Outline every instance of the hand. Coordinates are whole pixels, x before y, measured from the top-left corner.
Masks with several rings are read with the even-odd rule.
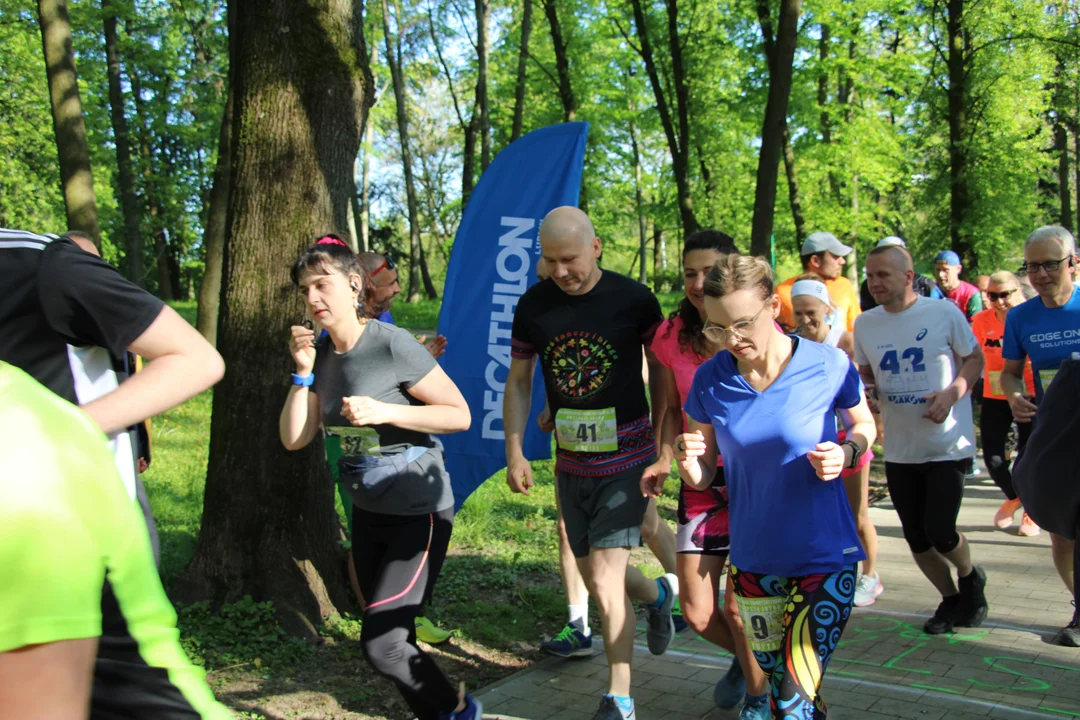
[[[875,386],[866,386],[865,391],[865,397],[867,401],[868,408],[875,414],[880,414],[879,401]]]
[[[522,494],[527,496],[530,495],[529,490],[534,484],[531,467],[530,463],[523,457],[519,457],[509,461],[506,473],[506,480],[507,484],[513,492]]]
[[[289,350],[294,360],[297,374],[302,376],[311,374],[316,356],[314,331],[300,325],[294,325],[290,327]]]
[[[925,398],[928,402],[928,407],[922,417],[930,420],[935,423],[940,424],[944,423],[948,416],[952,407],[959,399],[958,393],[954,387],[951,386],[940,392],[931,392]]]
[[[365,396],[361,397],[343,397],[341,415],[355,426],[369,426],[386,424],[388,420],[386,410],[387,404]]]
[[[814,468],[819,478],[827,481],[832,480],[839,476],[844,468],[846,458],[843,447],[831,441],[817,444],[814,451],[807,453],[807,457]]]
[[[418,341],[425,346],[425,347],[435,360],[439,359],[445,352],[448,342],[447,337],[438,334],[433,340],[427,341],[427,335],[422,335],[417,337]]]
[[[1036,413],[1037,407],[1032,401],[1033,396],[1027,393],[1012,396],[1009,400],[1009,404],[1014,418],[1017,422],[1030,422]]]
[[[681,468],[688,469],[697,462],[698,458],[704,455],[706,447],[705,443],[704,436],[701,432],[683,433],[677,437],[675,442],[676,460]]]
[[[138,474],[144,474],[149,467],[149,462],[143,457],[139,457],[137,460],[137,470]]]
[[[541,432],[549,433],[555,431],[555,425],[553,421],[549,407],[546,406],[537,417],[537,424]]]
[[[640,487],[643,497],[656,498],[662,494],[664,483],[670,473],[671,467],[670,463],[663,460],[659,460],[653,464],[649,465],[643,472],[640,482]]]

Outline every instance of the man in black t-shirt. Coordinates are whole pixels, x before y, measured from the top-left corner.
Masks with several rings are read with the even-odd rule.
[[[511,338],[511,365],[507,379],[504,407],[508,483],[514,491],[526,494],[532,485],[532,470],[521,449],[529,410],[534,364],[539,356],[555,427],[557,443],[556,482],[568,538],[591,595],[598,599],[610,672],[609,691],[601,701],[595,720],[622,720],[635,717],[630,691],[630,665],[633,648],[634,614],[629,599],[644,601],[649,607],[649,647],[656,655],[664,652],[674,633],[670,612],[678,590],[674,574],[651,582],[629,564],[630,548],[640,544],[640,528],[648,503],[639,490],[642,474],[655,458],[655,441],[641,373],[641,356],[663,318],[658,301],[647,287],[623,276],[598,268],[601,244],[587,216],[575,207],[559,207],[549,213],[540,225],[539,237],[544,261],[551,277],[527,290],[516,307]]]

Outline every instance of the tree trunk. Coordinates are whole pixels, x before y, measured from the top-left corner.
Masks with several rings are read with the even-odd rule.
[[[644,201],[642,189],[642,171],[638,141],[635,127],[631,122],[629,129],[634,169],[635,207],[638,222],[640,270],[639,281],[643,284],[647,283],[646,261],[647,251],[647,222],[643,210]]]
[[[1072,221],[1071,196],[1069,161],[1068,134],[1063,122],[1059,120],[1054,126],[1055,150],[1058,155],[1058,179],[1060,204],[1059,223],[1071,231],[1073,226]]]
[[[80,230],[90,236],[99,249],[101,245],[100,230],[87,141],[73,53],[71,29],[66,0],[38,0],[38,13],[57,149],[61,183],[66,209],[67,230]]]
[[[849,237],[849,244],[853,249],[845,259],[845,264],[843,268],[843,273],[856,289],[860,286],[858,254],[857,246],[858,234],[858,223],[860,208],[859,191],[860,177],[856,172],[852,179],[852,222],[851,233]]]
[[[556,65],[559,89],[559,95],[563,110],[563,122],[573,122],[576,118],[576,101],[571,83],[567,45],[563,38],[562,29],[558,16],[556,0],[544,0],[544,11],[550,27],[556,60]]]
[[[423,244],[422,237],[419,243],[419,261],[421,276],[425,292],[428,299],[433,300],[438,298],[438,292],[431,276],[426,258],[426,253]]]
[[[361,177],[360,206],[361,206],[359,223],[360,241],[360,248],[363,253],[371,250],[370,233],[370,170],[371,166],[370,157],[373,145],[373,121],[369,116],[366,123]]]
[[[512,128],[510,143],[519,138],[522,134],[524,105],[527,77],[527,68],[528,52],[532,21],[532,0],[522,0],[522,22],[515,90],[515,99]]]
[[[117,186],[123,218],[125,256],[124,265],[128,278],[137,285],[143,286],[142,245],[140,226],[140,211],[136,189],[129,134],[124,106],[124,100],[120,77],[120,64],[118,46],[117,17],[111,0],[103,0],[103,20],[111,117],[117,160]]]
[[[292,362],[283,346],[289,327],[303,318],[303,306],[289,279],[289,269],[302,251],[320,234],[345,224],[354,183],[350,177],[372,83],[359,3],[288,0],[238,0],[231,74],[234,81],[233,165],[218,347],[231,371],[214,390],[209,459],[202,524],[195,555],[173,594],[183,600],[208,598],[215,602],[233,601],[250,594],[257,601],[272,599],[286,629],[314,636],[319,618],[333,615],[347,603],[342,555],[336,543],[338,522],[334,510],[334,491],[318,440],[303,451],[288,453],[279,444],[277,422]]]
[[[789,199],[796,236],[796,241],[800,246],[806,235],[805,218],[802,210],[794,154],[786,121],[783,127],[783,136],[782,151],[788,188]]]
[[[780,14],[775,43],[775,52],[771,67],[768,97],[762,129],[762,138],[757,173],[751,237],[751,254],[768,256],[770,252],[770,240],[773,230],[778,166],[783,150],[787,108],[792,80],[794,51],[796,46],[801,0],[781,0]],[[769,25],[767,0],[758,0],[758,14],[764,31]]]
[[[654,222],[653,229],[653,248],[654,270],[653,276],[654,280],[653,288],[655,292],[660,292],[664,290],[664,286],[666,266],[665,250],[663,238],[663,233],[659,226]]]
[[[817,103],[820,109],[820,119],[822,142],[829,145],[832,141],[830,119],[828,108],[828,74],[826,66],[828,59],[830,39],[830,26],[822,23],[820,27],[819,50],[819,60],[821,64],[821,68],[818,78]]]
[[[967,61],[970,50],[970,34],[964,26],[964,0],[948,0],[947,10],[948,18],[947,25],[948,51],[947,60],[949,81],[947,93],[949,120],[950,202],[950,242],[952,250],[958,253],[965,267],[977,267],[977,256],[969,235],[967,224],[967,214],[970,207],[970,192],[967,166],[968,162],[967,145]]]
[[[196,328],[212,344],[216,345],[222,280],[222,269],[229,203],[232,160],[231,140],[233,117],[233,83],[230,81],[220,129],[217,162],[214,173],[206,226],[204,234],[205,268],[199,294]]]
[[[675,111],[679,120],[673,119],[656,64],[641,0],[632,0],[633,13],[640,47],[639,51],[646,68],[672,159],[672,166],[676,187],[680,218],[684,234],[688,235],[701,228],[694,212],[690,180],[690,161],[689,154],[690,140],[688,128],[688,91],[678,29],[677,0],[667,0],[668,37],[676,93]]]
[[[421,257],[419,216],[409,139],[407,98],[402,63],[400,31],[396,38],[392,38],[390,27],[388,0],[382,0],[383,16],[383,25],[387,63],[391,73],[396,109],[396,116],[400,140],[403,172],[406,194],[409,225],[409,259],[407,301],[411,303],[420,300],[420,278],[418,273]],[[400,7],[397,21],[401,22]]]
[[[1075,182],[1076,201],[1077,223],[1074,227],[1080,228],[1080,119],[1074,123],[1072,130],[1075,162],[1074,166]],[[1080,112],[1080,107],[1077,111]]]
[[[479,118],[481,142],[481,174],[488,166],[491,159],[491,139],[488,94],[488,69],[489,49],[490,0],[475,0],[475,11],[477,26],[477,40],[478,72],[476,88],[476,103],[479,113]]]

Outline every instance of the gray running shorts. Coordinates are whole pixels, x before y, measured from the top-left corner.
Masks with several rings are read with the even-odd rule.
[[[647,463],[638,466],[609,476],[593,477],[576,475],[560,471],[556,472],[557,489],[562,513],[571,550],[576,558],[588,557],[590,548],[636,547],[641,544],[641,527],[649,500],[641,495],[640,480]]]

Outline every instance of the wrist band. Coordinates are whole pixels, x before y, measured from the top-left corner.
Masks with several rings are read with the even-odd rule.
[[[314,380],[314,373],[302,376],[295,373],[291,374],[291,384],[295,386],[308,387],[312,385]]]

